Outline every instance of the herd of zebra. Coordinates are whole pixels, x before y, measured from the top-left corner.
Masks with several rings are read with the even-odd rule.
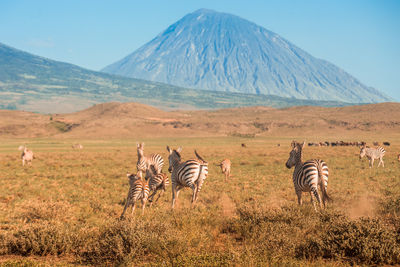
[[[127,174],[130,186],[124,209],[120,217],[122,220],[128,207],[132,205],[132,213],[134,212],[137,201],[141,200],[143,213],[148,200],[151,208],[153,202],[156,202],[165,191],[170,182],[168,176],[162,172],[164,161],[160,154],[152,154],[148,156],[144,156],[144,143],[137,143],[137,152],[138,158],[136,166],[137,170],[136,174]],[[305,142],[301,143],[294,141],[290,144],[292,149],[285,165],[289,169],[294,167],[293,176],[293,182],[299,205],[302,205],[302,192],[309,192],[315,210],[317,210],[316,201],[320,208],[325,207],[330,198],[327,191],[329,171],[326,162],[320,159],[314,159],[303,162],[302,157],[302,153],[305,146]],[[167,145],[169,166],[168,170],[171,174],[172,194],[172,210],[174,207],[179,194],[183,188],[188,187],[192,189],[192,195],[191,206],[195,204],[202,186],[208,174],[208,163],[195,151],[196,158],[182,161],[181,154],[182,148],[172,149]],[[373,166],[374,160],[379,159],[378,168],[381,164],[384,168],[383,156],[385,155],[385,150],[383,147],[371,148],[364,144],[361,148],[359,158],[367,157],[369,161],[369,168]],[[19,149],[23,151],[21,156],[23,167],[27,161],[30,165],[34,157],[32,151],[25,146],[20,146]],[[231,160],[225,159],[219,164],[217,164],[225,175],[225,182],[231,175]],[[397,160],[400,162],[400,153]],[[158,197],[154,200],[158,192]]]

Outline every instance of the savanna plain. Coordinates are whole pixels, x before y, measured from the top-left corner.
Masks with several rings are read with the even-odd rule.
[[[263,136],[234,134],[223,136],[190,137],[186,136],[106,138],[71,138],[47,137],[25,138],[2,138],[0,144],[0,260],[1,265],[86,266],[116,265],[129,266],[283,266],[335,266],[400,264],[400,163],[397,159],[400,149],[400,136],[394,131],[377,135],[374,131],[344,135],[341,130],[340,134],[314,135],[311,140],[309,135]],[[128,212],[125,220],[119,220],[129,188],[126,172],[136,172],[136,143],[140,141],[145,143],[145,155],[160,153],[165,161],[163,172],[168,173],[168,158],[167,145],[173,148],[182,147],[182,160],[195,158],[194,149],[209,163],[209,174],[201,190],[198,201],[194,208],[190,207],[191,191],[188,187],[181,192],[175,210],[171,210],[171,186],[150,209],[147,205],[143,216],[140,203],[133,216]],[[386,166],[369,168],[366,158],[359,159],[359,148],[353,146],[305,147],[303,159],[320,158],[327,162],[329,169],[328,193],[332,199],[325,210],[314,211],[308,194],[303,193],[303,206],[298,206],[292,180],[293,169],[284,167],[291,149],[290,144],[293,139],[299,141],[365,141],[372,146],[372,141],[390,141],[384,160]],[[35,158],[31,166],[22,167],[18,146],[24,143],[35,152]],[[225,158],[232,160],[232,176],[226,182],[217,164]],[[83,144],[83,150],[74,150],[70,147],[75,143]]]

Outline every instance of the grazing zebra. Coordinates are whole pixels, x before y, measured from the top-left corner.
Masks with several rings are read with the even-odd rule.
[[[32,161],[34,157],[33,152],[30,150],[25,146],[21,146],[17,149],[23,151],[21,155],[22,163],[23,167],[25,164],[26,161],[30,166],[32,163]]]
[[[152,193],[148,198],[148,199],[150,203],[150,207],[152,206],[154,197],[159,190],[160,192],[157,198],[154,202],[157,202],[161,195],[165,192],[166,188],[169,184],[169,180],[167,175],[161,172],[162,173],[156,174],[152,174],[151,172],[149,179],[149,188]]]
[[[147,173],[148,170],[151,170],[153,173],[160,174],[164,163],[164,161],[161,155],[157,154],[152,154],[148,157],[144,156],[144,143],[139,143],[141,144],[137,144],[138,161],[137,162],[137,170],[140,171]]]
[[[215,165],[220,167],[223,174],[225,174],[225,181],[227,181],[228,177],[232,176],[230,175],[231,165],[231,161],[229,159],[225,159],[220,163],[221,164]]]
[[[386,151],[385,150],[383,147],[371,148],[367,146],[363,146],[360,151],[359,159],[360,157],[360,159],[365,156],[368,158],[369,162],[369,166],[370,168],[373,167],[374,161],[375,159],[379,159],[378,167],[379,167],[381,163],[384,168],[383,156],[384,156]]]
[[[311,201],[316,211],[317,210],[313,196],[317,199],[317,200],[321,208],[321,199],[318,190],[318,185],[322,193],[322,202],[325,209],[326,205],[326,201],[331,199],[330,198],[327,193],[328,175],[328,167],[326,163],[322,160],[318,159],[312,159],[302,163],[302,150],[305,145],[305,141],[301,144],[293,141],[292,144],[292,150],[290,154],[289,158],[286,163],[286,167],[289,169],[294,166],[295,166],[293,174],[293,181],[295,189],[298,199],[298,204],[301,205],[302,203],[302,192],[309,192],[311,197]]]
[[[135,209],[135,205],[136,201],[141,200],[142,204],[142,216],[144,213],[145,205],[149,196],[150,189],[148,183],[142,179],[142,173],[140,170],[136,175],[132,174],[126,174],[129,179],[130,188],[129,189],[127,198],[125,206],[120,218],[121,219],[125,218],[124,217],[125,212],[129,205],[132,205],[132,215]]]
[[[174,210],[175,202],[178,197],[180,190],[185,187],[190,187],[193,191],[191,204],[192,208],[197,199],[203,183],[206,178],[208,174],[208,163],[206,162],[195,152],[197,159],[191,159],[181,163],[181,157],[180,153],[182,149],[181,147],[175,150],[170,149],[167,145],[167,150],[169,153],[169,166],[168,170],[171,174],[172,191],[172,208]]]

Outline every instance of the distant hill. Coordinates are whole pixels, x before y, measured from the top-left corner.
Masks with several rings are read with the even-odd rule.
[[[46,115],[17,111],[0,110],[0,138],[56,137],[67,138],[105,138],[172,137],[231,136],[243,137],[268,136],[286,136],[290,138],[294,136],[308,136],[308,142],[319,136],[331,136],[332,140],[342,139],[346,136],[351,136],[355,139],[365,136],[381,136],[400,135],[400,103],[386,103],[331,108],[306,106],[278,109],[267,107],[246,107],[215,110],[179,111],[163,111],[147,105],[135,103],[119,103],[113,102],[96,105],[92,107],[75,113]]]
[[[343,101],[353,103],[368,103],[389,101],[392,99],[379,91],[363,84],[355,78],[338,67],[324,60],[317,59],[275,33],[239,17],[206,9],[201,9],[185,16],[143,46],[124,58],[104,68],[104,72],[130,77],[162,82],[184,87],[219,91],[274,95],[303,99]]]
[[[15,109],[47,113],[62,113],[78,111],[98,103],[114,101],[127,102],[139,102],[155,106],[164,109],[209,109],[256,105],[279,107],[284,107],[296,105],[308,105],[341,106],[346,104],[335,101],[329,101],[323,102],[302,100],[272,96],[260,96],[244,94],[194,90],[182,88],[161,83],[129,78],[88,70],[74,65],[56,61],[30,54],[10,47],[0,43],[0,109]]]

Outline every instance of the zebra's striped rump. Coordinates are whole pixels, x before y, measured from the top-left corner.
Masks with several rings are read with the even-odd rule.
[[[302,205],[302,198],[301,196],[303,192],[310,192],[321,205],[321,199],[318,191],[318,187],[320,188],[322,195],[322,202],[325,208],[326,204],[326,201],[331,199],[330,198],[327,193],[328,178],[329,174],[328,167],[324,161],[320,159],[315,159],[309,160],[303,163],[302,160],[302,150],[304,147],[305,142],[301,144],[293,142],[292,147],[288,161],[286,163],[286,167],[290,168],[295,166],[293,174],[293,180],[295,191],[297,195],[299,204]],[[312,197],[312,201],[315,207],[314,199]]]
[[[193,190],[192,201],[192,206],[196,200],[204,181],[208,174],[208,163],[195,151],[197,159],[193,159],[181,162],[180,147],[176,150],[171,150],[167,145],[167,149],[170,154],[169,157],[169,163],[170,165],[168,170],[173,174],[171,174],[172,192],[172,208],[174,208],[175,201],[178,195],[180,190],[185,187],[189,187]]]
[[[132,213],[134,212],[136,201],[141,200],[142,204],[142,214],[144,213],[145,203],[146,203],[149,196],[150,190],[148,183],[142,179],[142,175],[140,171],[135,175],[133,174],[127,174],[129,181],[130,186],[125,206],[120,218],[122,219],[124,216],[126,210],[131,204],[132,206]]]
[[[139,143],[141,144],[137,144],[137,148],[138,160],[136,166],[138,171],[147,172],[145,171],[151,170],[152,172],[157,174],[160,173],[164,164],[164,161],[161,155],[157,154],[152,154],[148,157],[144,156],[144,143]]]

